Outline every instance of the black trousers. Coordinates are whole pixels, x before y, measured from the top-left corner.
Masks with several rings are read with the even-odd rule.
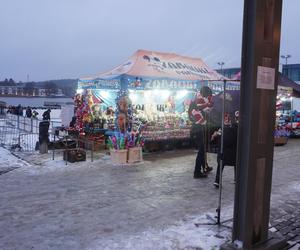
[[[217,168],[215,180],[216,181],[214,182],[219,184],[220,178],[220,171],[221,165],[221,161],[218,157],[217,164],[218,162],[217,167]],[[236,179],[236,166],[232,164],[229,164],[234,167],[234,182]],[[227,166],[226,162],[223,162],[222,165],[221,174],[223,173],[224,167],[226,164]]]
[[[201,148],[199,148],[198,151],[196,159],[195,166],[194,174],[198,174],[201,173],[201,169],[202,169],[204,173],[205,165],[205,156],[204,147]]]
[[[200,126],[194,131],[193,135],[193,139],[196,146],[198,150],[197,157],[196,157],[194,173],[196,175],[202,173],[202,169],[204,173],[205,165],[205,154],[204,135],[204,128],[201,126]]]
[[[237,128],[238,130],[237,124],[235,124],[231,126],[224,126],[224,131],[223,136],[224,134],[223,143],[223,155],[222,157],[221,150],[221,137],[218,138],[218,148],[217,163],[218,163],[215,181],[217,183],[219,183],[220,175],[220,170],[221,168],[221,173],[223,172],[224,166],[234,166],[234,180],[236,177],[236,163],[237,143]],[[223,160],[222,163],[222,167],[221,164],[221,159]]]

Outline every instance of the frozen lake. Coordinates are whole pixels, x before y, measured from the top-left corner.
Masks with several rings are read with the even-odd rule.
[[[5,101],[7,106],[11,105],[16,106],[20,104],[21,106],[25,107],[29,106],[31,107],[39,113],[37,118],[42,120],[42,115],[46,108],[45,105],[46,104],[58,105],[62,107],[68,104],[72,105],[73,104],[73,100],[72,98],[62,97],[0,97],[0,101]],[[62,109],[58,108],[59,109],[55,109],[51,108],[51,120],[61,122],[62,119],[61,114]],[[64,111],[64,116],[71,116],[66,118],[68,119],[66,120],[70,120],[73,114],[67,114]],[[24,111],[24,116],[25,114],[25,109]]]
[[[44,107],[45,103],[49,103],[61,105],[74,103],[72,98],[62,97],[0,97],[0,101],[2,101],[6,102],[7,105],[12,105],[16,106],[20,104],[21,106],[28,107],[26,106],[35,107]]]

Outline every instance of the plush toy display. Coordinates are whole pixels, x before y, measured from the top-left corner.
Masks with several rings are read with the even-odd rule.
[[[195,124],[203,125],[207,123],[206,114],[210,112],[214,105],[212,95],[212,90],[208,87],[203,87],[196,93],[193,101],[191,101],[191,96],[187,96],[179,100],[175,91],[171,91],[167,98],[164,94],[162,99],[158,100],[160,95],[156,96],[156,101],[143,100],[137,101],[133,106],[129,96],[129,89],[120,89],[115,100],[116,110],[111,106],[106,106],[109,102],[104,101],[100,98],[102,90],[87,89],[81,94],[76,95],[74,99],[75,105],[75,112],[76,120],[75,129],[82,133],[89,135],[93,133],[103,133],[103,129],[113,130],[122,134],[131,133],[138,133],[144,136],[145,141],[167,140],[180,139],[189,139],[190,135],[191,121]],[[183,108],[179,105],[183,104]],[[110,97],[115,95],[110,94]]]
[[[106,121],[105,116],[102,111],[102,107],[101,106],[102,100],[94,101],[93,96],[92,90],[86,90],[81,94],[77,94],[74,99],[75,109],[75,114],[76,118],[75,129],[80,132],[78,133],[83,133],[87,131],[90,133],[98,132],[93,130],[97,129],[101,129],[103,128]]]
[[[116,100],[117,105],[116,116],[116,127],[119,132],[124,133],[127,131],[131,131],[132,127],[132,117],[131,102],[128,96],[128,91],[126,90],[121,90],[118,95],[117,99]]]
[[[75,109],[76,122],[75,125],[76,130],[80,132],[78,133],[82,133],[83,131],[83,110],[85,109],[85,105],[83,95],[79,94],[77,94],[74,99]]]
[[[209,113],[213,106],[212,96],[212,92],[210,88],[206,86],[205,86],[201,88],[201,90],[196,93],[194,101],[191,102],[189,109],[189,116],[193,123],[200,125],[204,125],[208,122],[207,121],[205,117],[205,113]]]

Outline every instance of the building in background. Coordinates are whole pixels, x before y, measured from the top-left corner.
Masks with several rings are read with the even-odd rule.
[[[220,69],[216,70],[217,72],[230,79],[232,79],[239,73],[241,69],[238,67],[234,68],[225,68],[221,70]]]
[[[300,84],[300,64],[283,64],[282,67],[282,75],[299,84]],[[240,72],[240,68],[238,67],[234,67],[236,68],[222,68],[224,69],[220,70],[221,69],[215,70],[219,73],[223,75],[228,78],[232,79]]]
[[[283,75],[284,75],[290,79],[300,84],[300,64],[283,64],[282,67],[282,71]]]
[[[5,97],[64,97],[66,96],[63,92],[62,88],[58,88],[55,83],[47,82],[45,84],[41,84],[33,82],[28,82],[24,83],[20,82],[16,82],[12,79],[5,79],[4,81],[0,81],[0,96]]]

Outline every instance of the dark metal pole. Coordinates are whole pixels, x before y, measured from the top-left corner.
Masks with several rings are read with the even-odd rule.
[[[221,153],[219,172],[219,195],[217,213],[217,224],[221,224],[221,214],[222,196],[222,178],[224,159],[223,161],[224,151],[224,125],[225,111],[226,93],[226,80],[224,80],[223,83],[223,100],[222,109],[221,128],[221,138],[220,155]]]
[[[244,0],[244,12],[242,58],[241,83],[240,116],[238,134],[237,171],[237,180],[235,194],[233,231],[231,249],[281,249],[285,243],[280,238],[274,237],[270,237],[268,230],[272,177],[273,159],[275,112],[279,57],[279,53],[281,22],[282,0]],[[228,249],[228,245],[221,248]]]

